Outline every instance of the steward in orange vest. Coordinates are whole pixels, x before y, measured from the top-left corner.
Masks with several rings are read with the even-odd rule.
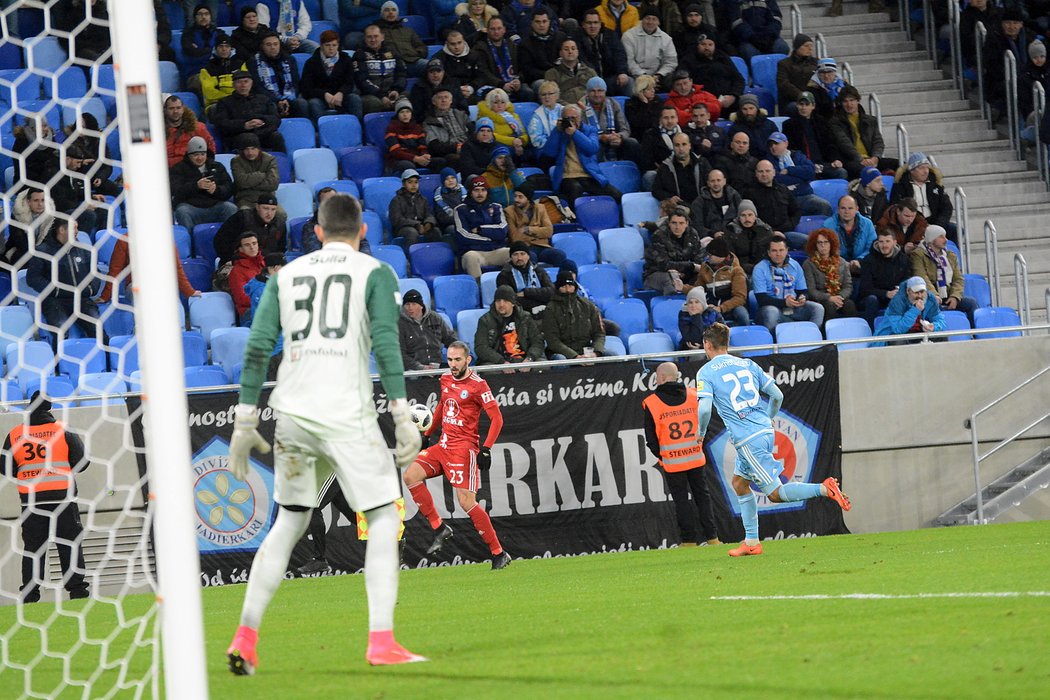
[[[718,538],[710,495],[703,467],[706,461],[702,445],[702,436],[697,434],[699,421],[696,390],[686,388],[680,380],[679,370],[674,363],[666,362],[659,365],[656,370],[657,386],[655,392],[642,401],[647,446],[657,459],[663,471],[674,503],[683,546],[695,546],[699,544],[721,544]]]
[[[75,433],[68,432],[51,414],[51,402],[35,391],[31,398],[28,424],[19,424],[10,430],[3,446],[3,474],[16,480],[22,507],[21,523],[23,546],[21,601],[29,603],[40,601],[39,585],[46,580],[45,557],[54,522],[54,536],[63,573],[63,582],[72,599],[89,597],[88,585],[84,578],[85,565],[81,548],[82,527],[75,498],[74,472],[86,467],[83,442]]]

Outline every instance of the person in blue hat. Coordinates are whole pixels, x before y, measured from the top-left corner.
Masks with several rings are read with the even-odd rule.
[[[586,93],[582,103],[584,121],[596,129],[599,141],[599,161],[628,160],[638,163],[642,156],[641,147],[637,140],[631,137],[630,126],[619,103],[607,97],[607,83],[602,77],[596,76],[589,79],[586,84]]]

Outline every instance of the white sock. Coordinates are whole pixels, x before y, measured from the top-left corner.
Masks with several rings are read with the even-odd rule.
[[[273,526],[267,535],[254,558],[245,596],[240,623],[243,626],[258,630],[264,613],[285,574],[290,556],[295,545],[304,535],[310,520],[311,511],[292,511],[282,507],[279,510]]]
[[[399,559],[397,538],[400,522],[396,506],[392,503],[365,512],[368,523],[368,540],[365,559],[365,581],[369,612],[369,631],[384,631],[393,629],[394,610],[397,600],[400,563]]]

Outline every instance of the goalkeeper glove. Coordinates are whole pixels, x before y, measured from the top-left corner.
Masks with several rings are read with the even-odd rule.
[[[249,467],[248,462],[251,452],[254,448],[263,454],[270,453],[271,447],[258,432],[259,414],[256,406],[240,403],[235,410],[234,428],[229,447],[229,468],[236,478],[243,481],[247,477]]]
[[[482,446],[477,455],[476,462],[480,471],[487,471],[491,465],[491,452],[489,447]]]
[[[402,469],[412,464],[421,449],[421,435],[415,423],[412,419],[406,399],[397,399],[390,402],[390,411],[394,421],[395,443],[395,459],[397,467]]]

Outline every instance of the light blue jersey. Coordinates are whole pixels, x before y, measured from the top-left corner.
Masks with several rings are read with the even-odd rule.
[[[707,362],[697,373],[696,391],[699,398],[709,397],[713,399],[714,406],[730,433],[733,443],[739,448],[757,436],[772,433],[772,423],[760,394],[775,382],[751,359],[722,354]]]

